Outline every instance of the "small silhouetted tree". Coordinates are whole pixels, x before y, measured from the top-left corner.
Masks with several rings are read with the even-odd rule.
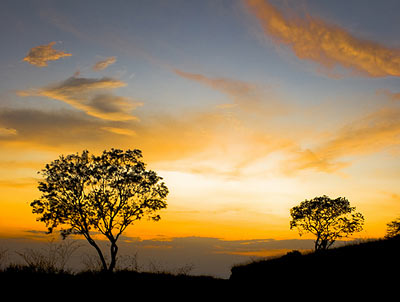
[[[400,237],[400,218],[397,218],[397,219],[387,224],[387,234],[386,232],[385,238],[389,238]]]
[[[41,197],[31,203],[33,213],[39,215],[38,221],[44,222],[48,228],[48,234],[60,224],[63,238],[71,234],[82,234],[86,239],[97,251],[104,271],[113,271],[116,264],[118,248],[117,241],[129,225],[145,216],[157,221],[161,218],[155,212],[166,207],[166,200],[168,189],[160,177],[154,171],[146,170],[141,151],[136,149],[124,151],[117,149],[111,149],[98,156],[92,155],[86,150],[80,153],[60,157],[49,164],[40,172],[44,179],[39,182],[38,188],[42,193]],[[93,233],[100,233],[106,237],[110,244],[110,260],[108,264],[100,247],[93,237]]]
[[[300,236],[304,233],[310,233],[316,236],[315,245],[315,250],[324,250],[329,248],[337,239],[346,237],[356,232],[360,232],[363,228],[364,218],[362,214],[357,212],[355,214],[355,207],[351,207],[349,201],[345,198],[340,197],[335,199],[331,199],[325,195],[321,197],[315,197],[314,199],[302,201],[299,205],[294,207],[289,211],[292,218],[290,222],[290,229],[297,228],[299,231]]]

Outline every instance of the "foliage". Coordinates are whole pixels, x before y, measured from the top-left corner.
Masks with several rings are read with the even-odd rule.
[[[388,238],[400,237],[400,218],[398,218],[393,221],[387,224],[387,232],[385,237]]]
[[[130,224],[146,216],[157,222],[160,218],[155,212],[166,207],[166,197],[168,193],[168,189],[160,177],[154,171],[146,170],[141,151],[136,149],[124,151],[117,149],[105,151],[99,156],[92,155],[86,150],[80,154],[74,154],[60,157],[49,164],[40,172],[44,179],[39,182],[38,190],[42,192],[42,196],[31,203],[33,213],[39,215],[38,220],[45,223],[50,234],[57,226],[62,225],[61,232],[64,238],[71,234],[81,234],[95,248],[99,256],[104,270],[112,271],[116,264],[116,257],[118,249],[117,240]],[[96,232],[104,235],[110,242],[110,262],[108,265],[101,249],[92,236]]]
[[[363,228],[364,218],[361,213],[352,213],[355,211],[355,207],[351,207],[349,201],[345,198],[340,197],[335,199],[330,199],[327,195],[309,200],[306,200],[300,203],[300,205],[293,207],[290,211],[292,219],[290,222],[290,229],[296,228],[299,230],[299,234],[310,233],[316,236],[315,245],[315,250],[321,250],[328,249],[337,239],[346,237],[356,232],[360,232]]]

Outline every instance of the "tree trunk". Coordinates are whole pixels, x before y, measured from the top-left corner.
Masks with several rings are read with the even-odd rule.
[[[320,248],[320,239],[321,241],[320,236],[320,234],[317,234],[317,237],[315,241],[315,247],[314,245],[315,251],[318,251]]]
[[[101,250],[94,240],[89,236],[86,237],[89,243],[90,244],[95,248],[100,258],[102,266],[102,271],[107,271],[107,264],[104,257],[102,252]]]
[[[110,252],[111,258],[110,264],[108,270],[110,272],[112,272],[114,269],[116,265],[117,258],[116,258],[118,250],[118,246],[117,246],[115,241],[112,241],[111,244]]]

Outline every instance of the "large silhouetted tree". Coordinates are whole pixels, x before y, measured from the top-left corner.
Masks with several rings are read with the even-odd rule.
[[[349,201],[345,198],[340,197],[335,199],[331,199],[328,196],[316,197],[314,199],[302,201],[298,206],[293,207],[290,211],[292,219],[290,222],[290,229],[297,228],[301,236],[304,233],[310,233],[316,236],[315,245],[315,250],[321,250],[328,249],[337,239],[349,236],[350,235],[363,229],[364,218],[362,214],[357,212],[355,214],[355,207],[351,207]]]
[[[41,197],[31,203],[34,213],[39,215],[38,221],[44,222],[48,228],[50,234],[56,226],[61,226],[61,233],[64,238],[70,234],[81,234],[96,250],[100,258],[104,271],[113,271],[116,264],[118,248],[117,241],[129,225],[145,216],[157,221],[161,218],[155,212],[166,207],[166,200],[168,189],[160,177],[154,171],[146,170],[141,151],[136,149],[124,151],[116,149],[111,149],[98,156],[90,155],[88,151],[60,157],[50,163],[40,172],[44,179],[39,182],[38,188],[42,193]],[[106,258],[98,244],[93,237],[93,233],[100,233],[106,237],[110,243],[110,259],[107,264]]]

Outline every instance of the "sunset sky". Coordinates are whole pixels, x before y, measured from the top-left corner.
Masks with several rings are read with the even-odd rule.
[[[289,230],[290,208],[305,200],[326,194],[332,198],[345,197],[366,217],[364,230],[353,238],[376,238],[385,235],[386,224],[400,215],[400,1],[257,0],[169,1],[5,1],[0,4],[1,51],[0,64],[0,236],[28,238],[35,232],[46,230],[32,213],[29,203],[40,195],[37,189],[38,171],[60,155],[80,152],[85,149],[97,154],[108,148],[141,149],[148,167],[162,176],[169,189],[168,208],[160,212],[161,222],[142,221],[127,229],[126,236],[150,240],[171,238],[202,237],[233,241],[263,239],[289,240],[300,238],[297,232]]]

